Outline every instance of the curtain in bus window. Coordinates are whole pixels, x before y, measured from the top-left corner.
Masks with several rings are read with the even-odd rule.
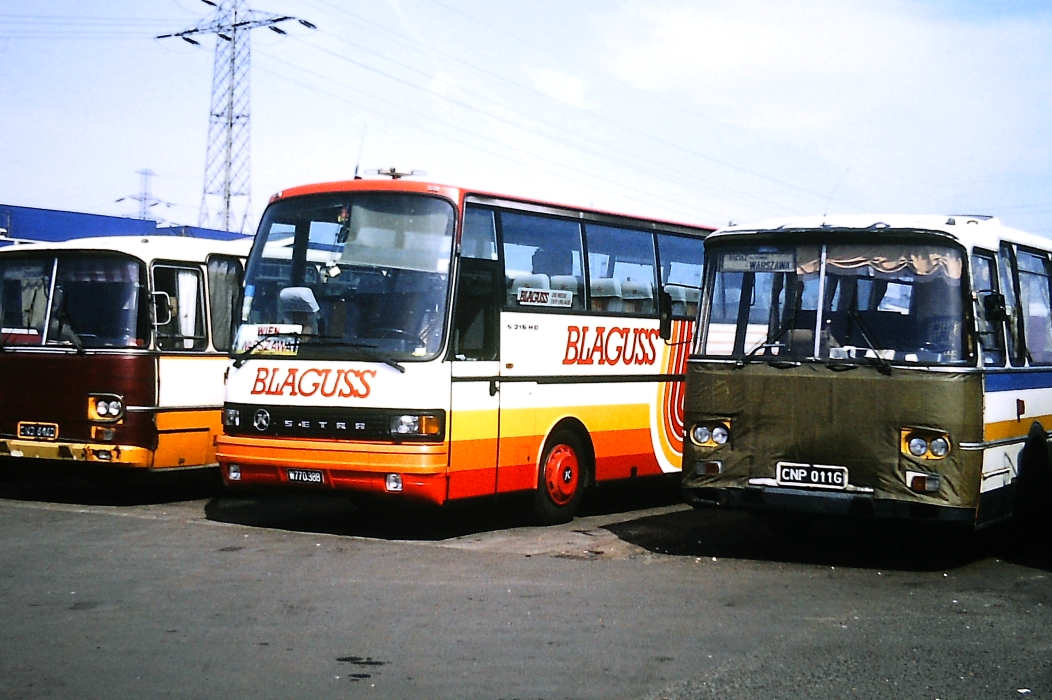
[[[55,288],[55,295],[47,343],[79,343],[85,347],[124,347],[145,345],[146,339],[140,330],[140,266],[138,262],[121,258],[92,257],[60,258]]]
[[[590,306],[591,310],[653,315],[656,311],[656,260],[653,234],[647,232],[590,224],[584,228],[588,252]]]
[[[51,285],[53,259],[31,260],[9,257],[5,260],[0,260],[0,333],[0,345],[40,345],[43,341],[45,320]]]
[[[1020,299],[1023,316],[1024,329],[1028,359],[1033,364],[1052,364],[1052,306],[1050,302],[1049,274],[1046,259],[1020,250],[1018,254],[1018,268],[1020,287]]]
[[[964,259],[962,252],[949,246],[927,245],[902,245],[889,241],[870,245],[831,245],[827,247],[826,288],[820,342],[821,357],[847,359],[877,355],[885,359],[906,362],[948,363],[964,361],[964,311],[961,287]]]
[[[505,211],[501,215],[507,291],[507,306],[514,309],[531,310],[545,309],[566,310],[584,308],[581,225],[573,221]]]
[[[234,307],[240,289],[242,269],[239,261],[232,258],[213,257],[209,259],[207,268],[208,278],[210,310],[213,338],[213,345],[216,349],[224,352],[230,349]]]
[[[157,326],[157,344],[160,349],[169,350],[202,350],[206,348],[207,342],[204,329],[203,306],[200,273],[196,270],[158,265],[154,270],[156,290],[167,295],[170,314],[170,322]]]
[[[982,350],[982,361],[984,366],[1003,366],[1005,357],[1002,324],[992,322],[986,318],[983,302],[987,296],[998,293],[996,267],[994,259],[989,255],[972,255],[972,267],[971,274],[973,290],[976,294],[975,311],[978,323],[979,337]]]
[[[660,273],[660,283],[672,300],[673,317],[692,319],[696,316],[702,282],[704,247],[703,239],[669,234],[658,234],[656,238],[659,258],[661,262]]]

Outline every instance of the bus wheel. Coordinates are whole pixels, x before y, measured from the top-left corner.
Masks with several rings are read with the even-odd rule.
[[[1027,536],[1044,535],[1049,531],[1052,515],[1048,511],[1048,503],[1052,495],[1052,471],[1049,452],[1043,428],[1036,424],[1031,428],[1027,442],[1020,456],[1020,468],[1016,483],[1015,518]]]
[[[539,467],[538,489],[534,496],[533,512],[539,522],[546,525],[570,522],[579,507],[587,481],[587,470],[585,453],[577,436],[569,430],[559,430],[550,437],[543,452]]]

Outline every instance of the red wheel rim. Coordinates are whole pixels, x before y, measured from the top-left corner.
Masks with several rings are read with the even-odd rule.
[[[549,453],[544,468],[544,484],[550,498],[556,505],[563,506],[572,500],[577,491],[579,478],[579,464],[576,454],[572,448],[564,444],[558,444]]]

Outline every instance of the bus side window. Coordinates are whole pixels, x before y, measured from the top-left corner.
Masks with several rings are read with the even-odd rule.
[[[231,347],[234,320],[236,313],[235,307],[243,278],[243,269],[241,263],[237,258],[222,256],[209,256],[207,266],[210,315],[213,346],[217,351],[228,352]]]
[[[982,362],[984,366],[1003,366],[1005,360],[1003,325],[1000,321],[987,319],[984,303],[985,298],[999,293],[995,259],[992,254],[976,253],[972,255],[972,284],[977,298],[976,311],[979,339],[982,352]]]
[[[457,360],[492,361],[499,359],[499,310],[502,284],[499,266],[491,262],[463,257],[461,267],[454,315],[452,357]]]
[[[1007,332],[1006,336],[1007,352],[1012,366],[1019,366],[1023,364],[1023,340],[1022,335],[1021,312],[1018,302],[1016,264],[1014,250],[1012,244],[1001,244],[999,253],[1000,261],[999,269],[1002,293],[1005,295],[1007,315]]]
[[[494,211],[473,206],[468,206],[465,211],[461,243],[461,257],[494,261],[498,260],[496,237],[495,215]]]
[[[658,255],[660,262],[660,283],[672,299],[673,317],[693,320],[696,316],[702,282],[704,247],[703,239],[667,234],[657,234]]]
[[[167,296],[170,314],[168,322],[162,325],[156,325],[157,348],[163,350],[204,350],[207,346],[207,338],[205,332],[202,276],[199,269],[156,264],[153,269],[154,291],[164,293],[157,296],[162,299]]]
[[[543,309],[556,310],[580,310],[584,308],[582,236],[580,224],[572,221],[516,212],[502,211],[500,217],[507,290],[506,307],[514,310],[535,311]]]
[[[1047,257],[1023,251],[1019,251],[1017,256],[1018,268],[1020,301],[1026,346],[1027,359],[1031,364],[1040,365],[1052,364],[1052,311],[1050,301],[1050,281]]]
[[[585,226],[585,234],[588,256],[590,307],[592,311],[618,312],[631,315],[654,315],[656,311],[656,265],[654,239],[652,233],[592,224]]]

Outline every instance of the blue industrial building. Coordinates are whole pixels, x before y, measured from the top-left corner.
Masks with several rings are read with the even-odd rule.
[[[22,241],[42,241],[53,242],[93,236],[130,236],[159,235],[224,240],[243,238],[243,234],[190,226],[159,226],[153,220],[146,220],[0,204],[0,246]]]

